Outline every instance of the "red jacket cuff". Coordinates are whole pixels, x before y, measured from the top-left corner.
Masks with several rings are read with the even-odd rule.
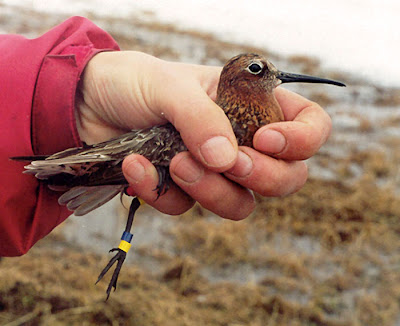
[[[38,77],[35,89],[32,111],[31,129],[32,141],[32,146],[34,154],[52,154],[70,147],[82,146],[76,126],[75,113],[75,96],[81,75],[88,61],[96,54],[103,51],[118,50],[116,43],[112,41],[107,48],[99,48],[96,43],[96,35],[88,33],[82,34],[77,31],[80,43],[74,45],[74,35],[70,36],[65,46],[59,46],[45,57],[42,63]],[[82,20],[76,16],[75,20]],[[83,19],[82,23],[88,22]]]

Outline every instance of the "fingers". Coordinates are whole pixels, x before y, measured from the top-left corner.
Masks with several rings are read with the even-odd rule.
[[[165,195],[156,200],[157,195],[154,190],[158,181],[157,172],[147,159],[138,155],[131,155],[124,160],[123,167],[124,174],[131,186],[132,191],[152,206],[165,213],[172,214],[180,214],[192,207],[194,200],[198,201],[202,206],[222,217],[234,220],[239,220],[245,218],[254,210],[255,204],[254,197],[249,188],[264,196],[283,196],[298,191],[305,183],[308,175],[306,166],[304,162],[289,162],[272,158],[247,147],[240,147],[237,164],[225,174],[232,182],[220,174],[206,169],[187,152],[180,153],[171,161],[170,170],[173,179],[177,186],[172,185]]]
[[[273,158],[248,147],[240,147],[238,159],[234,167],[225,174],[228,178],[240,184],[244,187],[247,187],[264,196],[284,196],[296,192],[303,186],[307,179],[308,173],[306,163],[299,161],[286,161]]]
[[[203,165],[194,160],[190,153],[184,151],[173,158],[170,168],[171,175],[176,184],[205,208],[213,212],[222,217],[234,220],[239,220],[248,216],[253,210],[255,206],[255,201],[252,192],[230,181],[222,175],[204,168]]]
[[[203,167],[203,165],[194,160],[188,151],[179,154],[172,160],[170,168],[172,178],[176,184],[172,184],[168,191],[157,199],[157,194],[154,190],[158,182],[158,175],[156,170],[152,164],[145,158],[139,155],[130,155],[124,161],[122,166],[124,174],[130,185],[128,190],[128,194],[133,195],[137,195],[150,205],[163,212],[172,215],[181,214],[193,206],[195,200],[199,202],[203,207],[213,212],[222,217],[234,220],[239,220],[248,216],[253,210],[255,206],[254,198],[252,192],[230,181],[220,174],[211,171]]]
[[[131,195],[136,195],[142,199],[147,203],[162,212],[172,215],[182,214],[194,205],[194,200],[173,184],[170,185],[170,189],[163,195],[157,199],[157,192],[155,191],[158,181],[158,174],[154,166],[145,158],[139,155],[134,154],[127,157],[123,162],[122,168],[125,176],[130,185],[127,193]]]
[[[217,172],[225,171],[233,166],[237,158],[237,142],[230,123],[223,111],[211,98],[215,96],[216,86],[219,78],[220,68],[168,63],[163,66],[164,71],[159,72],[162,83],[157,88],[157,97],[161,102],[156,107],[162,107],[166,118],[171,122],[180,133],[186,146],[194,157],[206,167]]]
[[[329,116],[319,105],[304,98],[299,95],[284,89],[278,88],[276,91],[276,97],[281,106],[287,121],[268,125],[259,129],[256,133],[253,140],[254,148],[262,152],[281,158],[291,160],[301,160],[306,159],[314,155],[327,140],[331,131],[331,120]]]

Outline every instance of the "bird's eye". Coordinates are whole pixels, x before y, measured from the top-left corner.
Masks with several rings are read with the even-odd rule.
[[[254,63],[250,64],[247,68],[247,69],[250,73],[255,74],[255,75],[260,73],[262,71],[263,67],[260,63]]]

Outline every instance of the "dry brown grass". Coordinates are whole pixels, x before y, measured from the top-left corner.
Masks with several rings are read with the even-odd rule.
[[[293,55],[288,58],[288,62],[294,65],[300,65],[302,70],[305,74],[309,74],[311,75],[316,74],[320,68],[320,62],[318,59],[303,55]]]
[[[391,106],[396,107],[400,106],[400,89],[396,88],[385,88],[387,89],[381,88],[377,88],[376,91],[376,95],[375,104],[378,106]]]

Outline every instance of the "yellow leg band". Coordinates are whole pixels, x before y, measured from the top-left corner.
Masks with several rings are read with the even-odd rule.
[[[132,244],[124,240],[121,240],[121,241],[118,247],[120,249],[127,253],[130,249],[131,245]]]
[[[145,203],[146,202],[142,199],[138,197],[137,197],[141,205],[144,205]]]

